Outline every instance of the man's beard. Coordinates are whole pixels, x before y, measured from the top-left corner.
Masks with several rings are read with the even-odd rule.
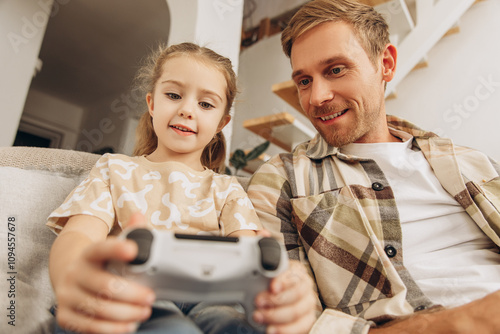
[[[347,127],[337,129],[333,126],[327,128],[324,126],[318,126],[315,122],[313,124],[319,133],[330,146],[337,147],[341,147],[348,144],[356,142],[373,129],[379,117],[380,109],[378,109],[372,105],[367,109],[363,108],[362,110],[358,109],[356,105],[348,103],[339,106],[331,106],[331,105],[318,108],[314,111],[314,115],[324,115],[341,112],[347,109],[350,115],[345,115],[354,118]]]

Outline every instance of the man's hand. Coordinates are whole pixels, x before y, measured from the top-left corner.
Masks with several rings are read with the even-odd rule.
[[[308,333],[312,326],[316,320],[316,295],[313,289],[313,282],[311,277],[307,273],[304,267],[300,262],[291,260],[289,263],[289,269],[272,280],[268,291],[262,292],[255,299],[256,308],[253,317],[256,322],[267,325],[267,333],[280,333],[293,334]]]

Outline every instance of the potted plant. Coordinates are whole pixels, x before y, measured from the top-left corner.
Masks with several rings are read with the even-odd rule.
[[[236,149],[229,160],[230,164],[234,167],[235,171],[235,175],[237,175],[239,170],[247,166],[248,162],[259,157],[263,153],[266,151],[271,142],[267,141],[257,146],[247,153],[240,149]],[[231,170],[226,166],[226,174],[231,175]]]

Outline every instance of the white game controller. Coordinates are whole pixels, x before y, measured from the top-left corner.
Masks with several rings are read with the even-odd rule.
[[[267,289],[271,279],[286,269],[288,265],[288,258],[284,249],[274,239],[265,237],[226,237],[178,234],[172,232],[139,228],[124,231],[119,237],[135,241],[139,249],[136,259],[128,263],[112,262],[108,264],[108,270],[117,275],[123,276],[150,287],[156,292],[157,300],[168,300],[182,302],[210,302],[215,304],[233,302],[239,303],[244,307],[248,322],[255,327],[262,330],[262,326],[253,321],[254,299],[258,293]]]

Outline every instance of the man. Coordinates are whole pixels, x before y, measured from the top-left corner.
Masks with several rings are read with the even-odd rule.
[[[280,154],[261,167],[251,180],[248,193],[265,227],[285,244],[291,258],[302,260],[316,281],[322,312],[311,331],[318,333],[500,333],[500,318],[496,314],[500,298],[500,259],[498,250],[500,227],[500,168],[482,153],[454,145],[451,141],[422,130],[403,120],[385,114],[384,87],[395,76],[397,50],[389,41],[387,24],[373,8],[348,0],[316,0],[306,4],[298,11],[282,34],[282,48],[291,61],[292,74],[303,110],[319,134],[311,141],[298,145],[292,153]]]

